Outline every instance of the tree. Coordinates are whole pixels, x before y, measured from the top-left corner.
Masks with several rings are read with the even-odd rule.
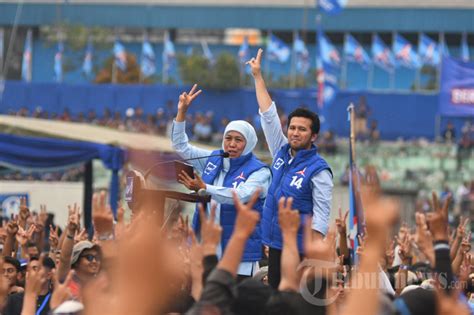
[[[126,71],[122,71],[116,66],[114,70],[114,64],[113,64],[115,60],[114,56],[109,57],[104,63],[104,65],[97,75],[95,79],[95,83],[112,83],[113,71],[116,71],[116,79],[115,83],[124,84],[129,84],[140,83],[140,68],[135,55],[130,53],[126,53],[127,65]],[[141,83],[153,83],[153,78],[145,78]]]
[[[238,64],[234,56],[229,53],[221,53],[218,57],[215,64],[213,66],[204,56],[195,54],[188,56],[179,53],[178,57],[179,69],[180,75],[184,83],[191,84],[197,83],[204,88],[219,89],[229,89],[238,88],[240,84],[240,76]]]

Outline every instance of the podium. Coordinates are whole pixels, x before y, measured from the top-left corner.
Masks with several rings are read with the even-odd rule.
[[[126,175],[127,184],[125,191],[125,199],[132,212],[151,207],[157,212],[160,225],[162,225],[164,221],[165,211],[165,203],[166,199],[170,199],[187,202],[196,203],[203,203],[205,208],[208,202],[210,202],[210,196],[200,196],[194,193],[186,193],[163,189],[153,189],[145,188],[145,181],[143,175],[137,171],[133,170]]]

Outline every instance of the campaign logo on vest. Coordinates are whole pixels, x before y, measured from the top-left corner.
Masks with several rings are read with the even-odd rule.
[[[247,179],[244,176],[244,172],[240,172],[242,173],[234,178],[234,182],[232,184],[234,189],[236,189]]]
[[[217,166],[214,164],[210,162],[208,162],[204,170],[204,173],[208,175],[212,173],[216,168]]]
[[[305,175],[306,167],[304,169],[299,171],[295,172],[296,176],[292,176],[292,180],[290,184],[290,187],[295,187],[298,189],[300,189],[302,187],[302,183],[304,179]]]
[[[284,160],[280,158],[278,158],[274,163],[273,168],[277,170],[284,164]]]

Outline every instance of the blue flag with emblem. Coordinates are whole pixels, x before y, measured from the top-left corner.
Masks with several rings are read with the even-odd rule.
[[[92,74],[93,68],[93,46],[92,39],[93,38],[89,37],[87,45],[85,52],[82,68],[82,70],[86,76],[90,76]]]
[[[418,53],[422,64],[427,65],[435,66],[439,65],[440,61],[440,56],[438,44],[433,40],[429,37],[424,34],[420,34],[419,45],[418,49],[419,49]]]
[[[461,59],[466,62],[469,61],[470,57],[469,53],[469,49],[467,39],[467,35],[465,31],[462,35],[461,44],[461,50],[460,48],[461,54]]]
[[[308,49],[307,49],[304,41],[300,38],[298,33],[296,33],[293,45],[293,51],[295,59],[295,64],[297,72],[302,74],[306,74],[310,68],[309,55]]]
[[[55,81],[59,83],[60,82],[62,82],[63,78],[63,57],[64,45],[61,39],[60,39],[58,43],[57,50],[54,59],[54,65]]]
[[[421,67],[421,65],[418,54],[411,43],[402,36],[400,34],[396,34],[394,39],[393,46],[393,50],[395,57],[396,62],[396,66],[403,66],[407,68],[416,69]]]
[[[385,44],[379,36],[375,34],[373,37],[372,41],[371,54],[372,52],[373,63],[388,72],[393,72],[395,67],[395,61],[392,52],[389,47]]]
[[[144,35],[144,40],[142,46],[141,60],[141,64],[140,66],[143,77],[149,77],[155,74],[156,70],[156,62],[155,53],[151,44],[148,39],[148,35]]]
[[[267,52],[266,50],[268,60],[273,61],[277,61],[281,63],[283,63],[287,62],[290,56],[290,49],[286,43],[285,43],[279,38],[271,33],[270,33],[268,37],[267,48]]]
[[[367,69],[371,62],[371,60],[369,56],[365,50],[362,46],[352,35],[348,34],[345,41],[344,46],[344,53],[346,60],[357,63],[366,69]]]
[[[22,69],[22,80],[27,81],[25,82],[30,82],[32,78],[32,30],[28,29],[25,41],[24,52],[23,50]]]
[[[320,30],[317,34],[317,42],[319,46],[319,54],[321,59],[323,63],[335,67],[340,67],[341,63],[341,59],[339,51],[337,49],[331,42],[324,33]]]
[[[318,8],[322,10],[324,12],[331,15],[335,15],[339,13],[343,10],[347,3],[347,0],[318,0]]]
[[[238,54],[239,60],[241,64],[245,64],[245,62],[247,62],[249,58],[249,47],[248,36],[245,36],[241,45],[239,49]]]
[[[115,58],[115,65],[122,71],[126,71],[127,69],[127,57],[126,52],[124,46],[120,43],[118,39],[115,40],[115,41],[113,50]]]
[[[169,32],[167,31],[166,30],[164,38],[162,58],[163,62],[163,67],[166,73],[167,72],[168,72],[172,66],[173,62],[175,58],[175,48],[173,43],[170,38]]]

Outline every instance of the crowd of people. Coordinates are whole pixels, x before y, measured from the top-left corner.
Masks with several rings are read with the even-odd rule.
[[[1,226],[3,276],[0,280],[0,297],[2,313],[9,315],[84,314],[289,314],[394,315],[421,314],[465,315],[474,313],[474,255],[471,250],[470,218],[462,217],[451,208],[452,192],[433,193],[428,208],[417,209],[414,227],[399,221],[399,203],[381,195],[380,181],[374,166],[368,169],[354,199],[359,210],[353,213],[355,228],[348,230],[349,211],[340,210],[334,223],[330,222],[333,188],[333,171],[314,143],[319,136],[320,122],[318,115],[306,108],[297,108],[287,116],[281,114],[267,89],[261,70],[262,49],[247,62],[255,82],[259,125],[257,129],[245,120],[223,121],[220,149],[211,151],[190,144],[188,134],[205,138],[209,136],[210,115],[201,115],[195,122],[187,115],[191,104],[202,92],[196,85],[179,96],[177,109],[168,134],[177,153],[192,164],[194,171],[184,168],[177,178],[180,183],[208,202],[198,205],[192,219],[175,214],[165,218],[166,211],[151,199],[134,200],[129,219],[125,220],[125,211],[120,205],[114,216],[105,192],[93,194],[91,224],[88,230],[81,226],[81,213],[78,205],[69,206],[67,223],[62,230],[49,221],[45,205],[38,214],[30,212],[23,199],[18,213]],[[272,158],[270,166],[261,162],[253,152],[262,136]],[[332,151],[331,136],[324,135],[325,150]],[[143,115],[135,109],[128,117]],[[141,119],[136,125],[130,124],[140,130]],[[449,222],[453,216],[458,222]]]
[[[215,220],[215,209],[208,215],[202,206],[199,212],[200,220],[199,241],[182,216],[162,227],[159,214],[147,205],[134,210],[131,221],[125,222],[123,209],[119,207],[116,223],[104,192],[93,196],[93,236],[82,227],[80,209],[75,205],[70,207],[67,223],[61,228],[48,224],[45,207],[39,214],[33,213],[22,203],[19,215],[5,223],[1,229],[3,275],[0,279],[0,295],[3,314],[158,314],[175,313],[198,314],[369,314],[471,314],[474,309],[474,256],[471,251],[468,219],[461,219],[456,228],[451,228],[448,223],[449,196],[440,201],[434,193],[430,212],[417,212],[414,228],[402,223],[397,231],[398,206],[394,201],[380,196],[373,185],[363,190],[366,229],[355,252],[351,254],[351,242],[346,225],[348,215],[340,213],[324,239],[311,238],[311,218],[302,221],[292,199],[281,198],[278,205],[278,221],[282,232],[281,279],[276,289],[268,285],[267,253],[259,263],[259,271],[252,277],[237,277],[246,242],[260,223],[260,213],[253,209],[259,195],[257,191],[245,205],[234,194],[234,205],[237,212],[233,230],[220,260],[216,249],[221,241],[223,229]],[[304,231],[303,261],[298,254],[297,235],[302,225]]]

